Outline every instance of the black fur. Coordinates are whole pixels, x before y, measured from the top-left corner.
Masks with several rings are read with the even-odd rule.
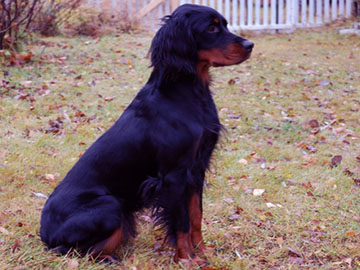
[[[189,232],[189,199],[196,193],[201,199],[205,174],[222,127],[209,88],[209,81],[202,78],[199,74],[199,63],[206,60],[199,58],[199,51],[217,48],[224,50],[231,44],[246,47],[248,54],[242,61],[251,53],[252,43],[232,34],[227,30],[225,19],[214,10],[203,6],[183,5],[163,20],[163,24],[152,41],[150,52],[153,71],[148,81],[114,125],[95,142],[82,156],[50,196],[42,212],[40,236],[49,248],[64,254],[74,247],[84,253],[91,251],[92,247],[107,238],[117,229],[121,228],[125,240],[136,235],[134,214],[145,207],[152,207],[157,218],[157,223],[166,228],[168,237],[176,243],[176,232]],[[215,18],[219,19],[217,32],[210,31]],[[206,67],[212,66],[209,61]]]

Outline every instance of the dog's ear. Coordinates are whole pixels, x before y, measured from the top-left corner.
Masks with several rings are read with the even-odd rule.
[[[168,71],[174,74],[174,72],[189,73],[195,74],[196,72],[197,53],[196,42],[194,38],[189,20],[187,20],[186,16],[180,16],[178,14],[167,16],[162,19],[163,23],[162,27],[157,32],[152,42],[150,50],[151,58],[151,66],[157,69],[161,69],[164,73]]]

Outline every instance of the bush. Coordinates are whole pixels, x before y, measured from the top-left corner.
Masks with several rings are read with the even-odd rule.
[[[36,12],[41,5],[41,0],[2,0],[0,3],[0,50],[6,49],[13,50],[19,50],[21,46],[20,39],[28,35],[31,25],[33,21],[36,16]]]
[[[34,22],[33,28],[37,31],[43,35],[48,36],[52,36],[56,35],[60,33],[60,27],[69,20],[71,14],[81,5],[81,0],[46,0],[43,4],[39,9],[37,18]]]
[[[65,25],[65,33],[71,36],[79,35],[83,35],[88,36],[97,37],[117,31],[124,32],[128,32],[136,28],[137,24],[134,20],[130,19],[127,11],[113,12],[106,11],[100,10],[95,9],[89,6],[82,6],[73,14],[72,19],[68,21]]]

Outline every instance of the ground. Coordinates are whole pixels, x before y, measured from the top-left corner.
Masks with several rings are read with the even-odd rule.
[[[207,176],[207,185],[204,196],[204,236],[207,246],[214,248],[214,253],[209,256],[207,269],[360,269],[360,45],[359,37],[337,35],[338,26],[351,26],[351,21],[333,26],[306,30],[298,30],[291,34],[247,35],[255,44],[254,54],[248,61],[238,66],[213,69],[213,94],[222,122],[226,127]],[[75,255],[61,257],[46,251],[39,237],[39,218],[45,199],[91,143],[112,125],[148,78],[150,71],[147,53],[153,33],[134,32],[93,39],[85,37],[73,38],[44,38],[26,49],[32,52],[31,62],[11,67],[1,66],[0,78],[0,269],[183,269],[172,261],[173,250],[162,246],[163,232],[153,230],[149,213],[139,213],[139,236],[117,253],[123,259],[120,266],[103,265]]]

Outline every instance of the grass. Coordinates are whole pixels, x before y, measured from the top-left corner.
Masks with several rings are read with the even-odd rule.
[[[337,35],[338,25],[321,29],[299,30],[292,34],[262,35],[250,35],[249,39],[255,42],[255,50],[251,59],[241,65],[213,70],[213,92],[222,122],[227,129],[215,154],[211,169],[207,176],[207,187],[205,192],[203,230],[206,244],[216,249],[208,258],[208,269],[351,269],[360,269],[360,189],[359,185],[360,171],[360,127],[359,123],[360,83],[360,42],[358,37]],[[46,251],[39,237],[39,220],[44,201],[36,193],[50,194],[56,185],[93,141],[112,125],[148,78],[150,72],[147,54],[152,35],[147,33],[131,33],[92,39],[82,37],[71,39],[61,37],[44,39],[27,48],[34,53],[33,61],[21,67],[2,66],[0,73],[2,86],[0,94],[0,269],[115,269],[119,267],[103,265],[76,256],[60,257]],[[163,233],[154,231],[142,212],[139,219],[139,236],[118,252],[123,259],[120,269],[184,269],[171,261],[173,250],[161,247]],[[335,155],[342,155],[342,162],[332,169],[331,161]],[[263,189],[264,193],[258,197],[253,195],[254,189]]]

